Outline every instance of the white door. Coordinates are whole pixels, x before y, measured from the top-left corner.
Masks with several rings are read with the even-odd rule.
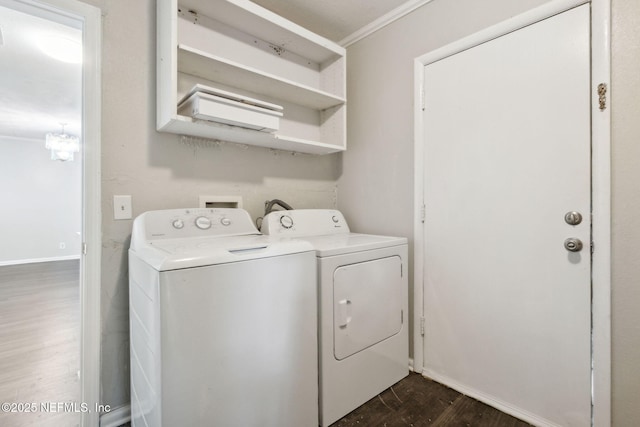
[[[424,193],[426,212],[424,231],[424,315],[425,319],[424,356],[425,374],[538,425],[590,426],[590,301],[590,58],[589,5],[584,5],[425,66],[424,157]],[[579,239],[585,247],[575,253],[564,247],[566,238]],[[565,221],[565,213],[574,211],[582,215],[582,223],[572,226]]]

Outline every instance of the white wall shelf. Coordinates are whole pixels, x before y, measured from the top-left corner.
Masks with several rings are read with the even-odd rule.
[[[161,131],[284,150],[316,154],[325,154],[346,150],[346,53],[343,48],[247,0],[158,0],[157,130]],[[177,103],[196,83],[284,106],[279,131],[269,133],[181,116],[177,112]]]
[[[252,92],[259,93],[320,110],[340,105],[345,103],[345,99],[317,89],[252,68],[184,45],[178,45],[178,69],[182,72],[211,81],[215,81],[226,85],[240,87]]]
[[[178,2],[180,6],[189,10],[199,11],[203,15],[211,17],[230,26],[243,28],[259,39],[266,41],[278,46],[282,46],[289,50],[319,63],[325,62],[335,56],[344,56],[344,48],[335,43],[320,36],[248,0],[185,0]]]

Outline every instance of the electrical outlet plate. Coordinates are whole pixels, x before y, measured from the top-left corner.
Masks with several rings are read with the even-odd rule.
[[[114,220],[123,220],[132,219],[132,202],[131,195],[114,195],[113,198],[114,216]]]

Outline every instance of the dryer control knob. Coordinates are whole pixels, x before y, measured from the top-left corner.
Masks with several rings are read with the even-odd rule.
[[[202,216],[198,217],[197,217],[195,221],[195,225],[200,229],[205,230],[210,228],[212,224],[210,219],[206,217]]]
[[[339,218],[335,215],[333,217],[332,215],[332,220],[334,223],[338,223],[339,222]]]
[[[285,229],[289,229],[292,228],[293,224],[293,220],[290,216],[286,215],[284,215],[280,217],[280,223]]]
[[[220,222],[223,226],[227,226],[231,225],[231,221],[230,219],[225,217],[226,218],[221,218]]]
[[[183,220],[179,219],[177,219],[172,222],[172,226],[176,229],[181,229],[184,227],[184,223]]]

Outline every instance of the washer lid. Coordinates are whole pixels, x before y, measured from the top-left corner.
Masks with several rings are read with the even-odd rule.
[[[157,271],[164,271],[223,264],[285,255],[313,250],[312,246],[307,242],[295,240],[274,241],[265,236],[259,235],[248,235],[248,236],[190,238],[176,239],[167,239],[151,242],[134,252]]]
[[[307,241],[316,249],[317,257],[324,257],[340,255],[356,252],[390,247],[408,244],[408,239],[401,237],[397,237],[373,235],[353,233],[346,234],[303,237]]]
[[[277,256],[314,250],[310,244],[302,241],[294,240],[272,241],[258,232],[247,212],[241,209],[193,209],[162,210],[145,212],[135,219],[132,234],[130,251],[159,271],[171,270],[211,265]]]

